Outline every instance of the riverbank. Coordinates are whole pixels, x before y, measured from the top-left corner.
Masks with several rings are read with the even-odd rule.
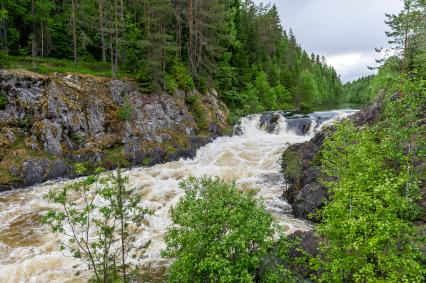
[[[126,167],[138,165],[150,166],[185,157],[194,157],[196,150],[218,136],[224,134],[229,126],[227,122],[228,111],[225,105],[218,100],[218,94],[213,90],[204,94],[194,91],[190,92],[178,91],[171,93],[160,92],[143,94],[135,81],[123,79],[119,80],[86,75],[58,74],[44,75],[26,71],[2,70],[0,74],[0,95],[1,99],[0,112],[0,191],[30,185],[61,177],[72,178],[77,176],[74,169],[82,165],[90,170],[100,166],[110,170],[118,166]]]

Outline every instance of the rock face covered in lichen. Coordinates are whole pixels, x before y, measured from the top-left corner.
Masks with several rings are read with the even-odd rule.
[[[73,177],[74,168],[77,163],[82,163],[88,166],[101,166],[112,169],[115,165],[127,166],[140,164],[149,165],[195,155],[195,149],[222,133],[227,127],[227,109],[217,98],[217,94],[214,90],[206,94],[177,92],[172,95],[165,93],[141,93],[136,83],[128,80],[114,80],[89,76],[56,74],[47,76],[24,71],[0,71],[0,94],[3,102],[0,106],[0,188],[6,189],[18,186],[26,186],[62,176]],[[193,109],[194,105],[184,103],[187,96],[196,97],[198,109]]]

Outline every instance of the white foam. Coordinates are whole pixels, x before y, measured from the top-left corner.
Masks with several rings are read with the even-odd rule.
[[[258,196],[263,198],[269,210],[286,229],[289,234],[297,230],[307,230],[311,227],[304,221],[293,218],[289,213],[290,207],[282,197],[284,181],[280,173],[280,158],[287,145],[309,140],[314,133],[314,125],[306,136],[300,136],[287,129],[286,119],[281,115],[274,133],[270,134],[259,128],[260,115],[252,115],[241,119],[242,135],[230,137],[221,137],[199,149],[194,159],[184,159],[150,167],[135,167],[124,173],[129,176],[129,186],[138,189],[143,197],[143,205],[153,210],[154,214],[148,217],[147,225],[137,238],[139,245],[151,241],[144,258],[139,263],[163,265],[168,263],[160,255],[161,250],[165,247],[162,237],[170,222],[169,209],[177,203],[183,192],[178,188],[179,181],[190,175],[197,177],[206,176],[218,176],[227,180],[236,180],[241,189],[253,188],[258,191]],[[61,187],[72,180],[46,183],[29,189],[0,194],[0,256],[5,257],[0,259],[0,282],[79,282],[80,278],[75,278],[73,268],[74,260],[64,256],[55,250],[57,246],[55,238],[46,227],[37,222],[28,223],[24,220],[53,207],[42,198],[50,189]],[[18,220],[21,224],[18,228],[14,228]]]

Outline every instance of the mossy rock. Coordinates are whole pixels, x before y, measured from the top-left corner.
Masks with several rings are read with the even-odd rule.
[[[298,153],[294,151],[288,150],[286,150],[283,155],[282,158],[282,165],[283,173],[287,182],[291,182],[294,185],[299,187],[300,182],[303,175],[303,170],[302,161]]]

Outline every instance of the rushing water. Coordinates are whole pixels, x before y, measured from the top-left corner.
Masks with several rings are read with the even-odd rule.
[[[242,190],[252,188],[257,189],[259,197],[263,198],[269,210],[285,228],[289,234],[297,230],[310,230],[309,223],[291,217],[291,208],[282,197],[284,182],[281,174],[279,161],[282,153],[288,145],[309,140],[318,129],[340,117],[353,113],[353,111],[340,110],[328,112],[315,112],[306,117],[296,116],[289,118],[283,113],[273,113],[277,118],[265,123],[265,115],[258,114],[244,117],[236,131],[239,135],[218,138],[198,150],[195,158],[176,161],[151,167],[139,167],[131,169],[125,173],[129,176],[130,186],[137,188],[141,193],[144,206],[154,211],[153,215],[149,216],[146,227],[136,240],[141,243],[151,241],[144,258],[140,260],[141,264],[159,266],[168,263],[160,257],[160,251],[165,247],[161,237],[170,223],[169,211],[183,193],[178,187],[178,182],[189,175],[200,177],[204,175],[220,177],[227,180],[235,180]],[[76,263],[74,259],[58,251],[57,239],[49,232],[48,228],[40,223],[40,215],[54,207],[43,199],[43,195],[51,189],[59,188],[72,181],[53,181],[26,189],[0,194],[0,282],[80,282],[84,279],[74,277],[72,266]]]

